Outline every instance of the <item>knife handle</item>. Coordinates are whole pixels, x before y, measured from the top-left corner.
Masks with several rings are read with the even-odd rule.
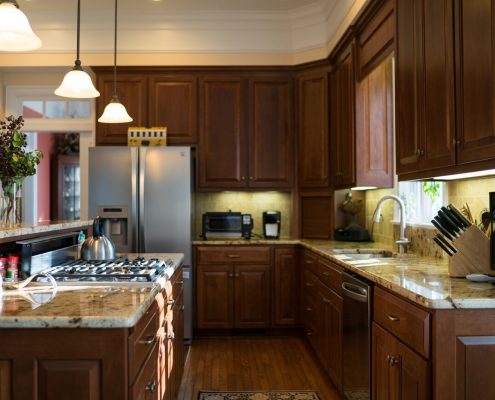
[[[432,238],[438,246],[450,256],[454,255],[453,254],[436,236]]]
[[[453,237],[451,236],[449,232],[444,229],[434,218],[431,222],[443,235],[449,239],[449,240],[454,241]]]

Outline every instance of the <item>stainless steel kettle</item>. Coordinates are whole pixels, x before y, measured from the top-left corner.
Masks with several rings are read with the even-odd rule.
[[[81,258],[88,261],[91,260],[111,260],[115,259],[115,248],[112,241],[104,235],[102,227],[102,220],[98,215],[93,222],[93,236],[86,239],[83,243],[81,249]]]

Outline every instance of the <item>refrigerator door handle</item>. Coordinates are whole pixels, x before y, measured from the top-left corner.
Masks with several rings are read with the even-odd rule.
[[[144,197],[145,191],[146,162],[147,152],[147,147],[142,147],[138,149],[140,150],[139,159],[139,243],[138,252],[146,252],[145,239],[145,231],[144,227],[145,219],[145,201]]]
[[[139,222],[138,209],[139,206],[138,201],[138,196],[139,192],[138,181],[139,177],[138,176],[138,161],[139,159],[138,148],[134,147],[130,147],[131,157],[131,189],[132,193],[131,200],[131,252],[137,252],[139,243],[138,238],[138,226]]]

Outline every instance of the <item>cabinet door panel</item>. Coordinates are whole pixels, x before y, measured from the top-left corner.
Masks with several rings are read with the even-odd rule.
[[[199,188],[240,188],[246,186],[247,158],[244,149],[246,145],[244,124],[242,120],[242,110],[245,106],[242,101],[243,85],[241,79],[230,78],[200,79],[200,122],[199,171]]]
[[[193,76],[155,76],[150,77],[149,88],[149,126],[167,126],[167,141],[172,144],[193,144],[197,142],[197,79]]]
[[[274,277],[273,281],[275,286],[274,293],[274,312],[273,321],[274,325],[290,326],[298,323],[299,305],[299,270],[297,260],[297,249],[275,249]]]
[[[391,368],[388,361],[390,356],[397,354],[396,343],[395,338],[374,322],[372,325],[372,385],[373,399],[388,400],[399,400],[398,373],[397,375],[398,368]]]
[[[249,182],[249,187],[267,187],[288,188],[292,186],[294,162],[293,164],[292,144],[293,138],[292,132],[291,87],[289,79],[278,80],[260,79],[250,80],[250,124],[249,161],[250,165]]]
[[[269,266],[245,265],[247,266],[235,266],[235,303],[236,307],[235,314],[235,328],[264,328],[269,327],[270,321],[270,317],[269,313],[270,307],[270,289]]]
[[[333,183],[335,187],[350,187],[354,186],[355,180],[355,143],[354,82],[355,78],[354,73],[354,45],[350,45],[343,53],[338,61],[334,71],[332,72],[330,85],[331,99],[331,108],[330,112],[331,128],[332,169],[333,179]]]
[[[120,102],[125,106],[128,113],[134,120],[129,123],[102,123],[96,122],[96,145],[127,145],[127,129],[131,126],[147,126],[147,78],[141,75],[123,74],[117,76],[117,91]],[[97,76],[97,88],[101,94],[96,100],[96,118],[99,118],[102,114],[106,105],[111,101],[113,94],[113,74],[102,74]]]
[[[233,290],[232,286],[233,273],[232,266],[228,265],[199,265],[197,275],[197,314],[198,328],[233,328]]]
[[[400,400],[428,400],[430,397],[430,391],[429,378],[430,374],[428,362],[397,340],[397,353],[400,358],[400,365],[391,366],[391,369],[400,369]]]
[[[299,185],[302,187],[327,187],[329,184],[329,141],[328,118],[328,73],[325,71],[299,77],[298,82],[298,114],[299,168]]]
[[[60,399],[64,398],[68,399],[95,400],[100,399],[101,389],[100,376],[101,378],[100,360],[38,360],[37,387],[37,394],[36,398],[42,400]]]
[[[471,1],[461,0],[456,3],[456,59],[456,70],[458,79],[457,92],[458,138],[459,142],[457,150],[458,163],[462,163],[495,158],[495,88],[495,0],[483,0]]]
[[[10,360],[0,360],[0,400],[12,400],[12,365]]]

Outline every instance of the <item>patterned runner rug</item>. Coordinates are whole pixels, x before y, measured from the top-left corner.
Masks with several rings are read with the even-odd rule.
[[[242,392],[220,392],[200,391],[198,400],[320,400],[317,394],[312,391],[264,391]]]

